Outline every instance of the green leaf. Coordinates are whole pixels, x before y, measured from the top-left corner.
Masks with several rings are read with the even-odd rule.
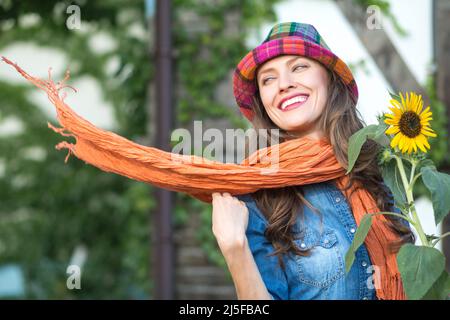
[[[351,245],[346,254],[345,259],[346,269],[346,273],[348,273],[352,266],[355,259],[355,253],[358,249],[363,243],[368,233],[372,223],[372,218],[373,214],[366,214],[361,220],[360,224],[356,231],[354,238]]]
[[[430,167],[432,170],[436,170],[436,166],[432,160],[430,159],[423,159],[425,160],[421,160],[418,165],[417,168],[419,171],[422,168],[426,167]]]
[[[382,172],[382,176],[385,183],[391,191],[394,197],[394,200],[398,207],[405,207],[407,202],[399,170],[395,161],[391,161],[381,166]]]
[[[394,99],[399,102],[401,102],[401,98],[400,96],[389,91],[388,91],[392,99]]]
[[[352,135],[349,140],[348,157],[348,166],[347,175],[351,171],[358,157],[360,152],[363,145],[366,141],[368,137],[375,137],[378,129],[378,125],[369,125],[359,130]]]
[[[450,275],[444,270],[441,275],[432,286],[430,289],[423,298],[425,300],[444,300],[449,298],[450,292]]]
[[[440,223],[449,212],[450,210],[450,175],[436,171],[431,167],[428,166],[421,169],[422,179],[425,185],[430,192],[433,205],[435,220],[436,225]]]
[[[388,125],[383,122],[379,123],[377,127],[378,127],[376,131],[375,136],[371,137],[367,137],[375,141],[381,145],[383,146],[387,146],[390,144],[390,140],[386,134],[385,133],[388,127]]]
[[[445,267],[445,258],[441,252],[434,248],[423,246],[417,246],[410,244],[404,244],[401,248],[397,256],[398,267],[401,275],[405,292],[408,298],[414,300],[421,299],[431,288],[436,281],[441,275]]]

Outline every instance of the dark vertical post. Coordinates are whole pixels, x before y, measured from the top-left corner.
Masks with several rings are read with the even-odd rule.
[[[156,3],[155,55],[156,63],[155,85],[156,105],[154,109],[156,118],[157,132],[156,130],[155,146],[161,150],[170,151],[170,135],[172,127],[172,81],[172,69],[171,24],[171,0],[157,0]],[[172,232],[172,220],[171,218],[172,206],[174,196],[173,192],[155,187],[155,194],[157,201],[153,230],[155,243],[153,260],[155,281],[155,299],[174,299],[174,254]]]
[[[433,17],[434,24],[433,28],[434,40],[434,51],[436,67],[436,77],[437,95],[440,100],[446,106],[448,123],[447,124],[447,131],[450,135],[450,89],[450,40],[450,1],[446,0],[433,0]],[[443,251],[446,257],[446,268],[450,273],[450,237],[446,237],[443,241]],[[442,223],[442,233],[450,232],[450,216],[447,216]],[[443,171],[450,172],[449,161],[446,162],[447,168],[439,168]]]

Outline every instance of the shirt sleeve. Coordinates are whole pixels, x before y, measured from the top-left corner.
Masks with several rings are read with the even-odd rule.
[[[287,278],[285,273],[278,263],[277,255],[271,256],[266,255],[273,253],[274,249],[272,243],[268,241],[264,234],[267,224],[267,220],[262,215],[254,203],[246,203],[249,213],[249,220],[246,234],[251,251],[266,287],[273,300],[285,300],[289,299]]]

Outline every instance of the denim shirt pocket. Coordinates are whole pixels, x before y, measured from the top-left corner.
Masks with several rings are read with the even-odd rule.
[[[310,250],[309,256],[303,256],[295,255],[295,260],[299,281],[308,285],[323,288],[329,286],[337,280],[345,275],[344,268],[344,259],[338,247],[338,240],[335,231],[331,229],[325,229],[321,234],[314,230],[307,229],[302,232],[303,237],[294,241],[298,248],[302,251]]]

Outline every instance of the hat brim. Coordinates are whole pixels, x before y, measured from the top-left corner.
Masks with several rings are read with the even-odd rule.
[[[356,103],[358,96],[358,91],[356,83],[352,73],[348,66],[342,60],[329,50],[324,47],[312,42],[307,41],[299,37],[291,36],[289,37],[275,39],[264,43],[255,48],[244,56],[238,64],[233,75],[233,91],[239,107],[244,116],[250,120],[253,118],[252,99],[257,89],[254,82],[255,72],[258,67],[267,61],[275,57],[282,55],[297,55],[307,57],[316,60],[330,70],[334,72],[340,77],[351,93]]]

